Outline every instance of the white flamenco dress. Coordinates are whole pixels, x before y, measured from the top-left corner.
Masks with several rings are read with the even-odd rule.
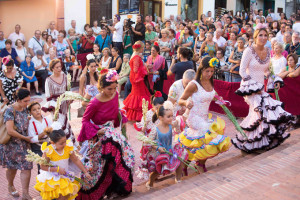
[[[268,54],[265,60],[261,60],[256,53],[253,47],[249,47],[244,50],[241,62],[240,69],[240,74],[243,79],[239,89],[235,92],[239,95],[244,96],[245,101],[249,106],[249,111],[248,116],[244,119],[240,125],[247,135],[248,139],[246,139],[239,134],[231,142],[238,148],[248,153],[259,150],[268,150],[274,148],[282,143],[289,135],[286,131],[289,125],[293,123],[294,117],[283,109],[283,103],[272,98],[269,94],[264,91],[264,76],[269,74],[270,53],[268,50]],[[276,76],[275,82],[283,83],[282,79]],[[271,80],[270,78],[268,85],[272,85]]]
[[[197,81],[193,80],[188,84],[195,84],[197,87],[197,91],[191,97],[194,104],[193,108],[190,110],[189,115],[187,119],[187,124],[189,128],[187,128],[179,135],[178,140],[182,147],[188,150],[189,156],[189,160],[194,161],[204,160],[208,159],[228,150],[231,146],[231,142],[229,137],[222,135],[224,134],[225,122],[219,116],[215,122],[209,122],[209,116],[208,112],[209,106],[214,97],[216,93],[215,91],[207,92]]]

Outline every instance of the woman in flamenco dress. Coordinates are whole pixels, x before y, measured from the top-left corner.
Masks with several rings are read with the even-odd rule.
[[[213,123],[209,118],[208,110],[211,102],[214,98],[216,94],[213,85],[213,80],[214,68],[218,62],[216,58],[204,57],[202,60],[197,72],[195,79],[190,82],[185,89],[184,92],[179,101],[179,106],[185,106],[187,109],[183,115],[186,120],[188,127],[183,132],[179,134],[178,139],[179,142],[183,148],[187,149],[189,155],[188,160],[196,162],[196,167],[199,173],[207,172],[205,165],[207,159],[214,157],[220,153],[227,151],[231,146],[231,142],[229,137],[225,136],[224,137],[225,121],[218,117]]]
[[[272,98],[269,94],[264,91],[264,76],[269,77],[269,76],[274,78],[273,84],[269,83],[272,78],[267,79],[269,80],[268,85],[274,85],[275,88],[279,89],[283,82],[279,77],[274,76],[270,76],[270,71],[269,67],[270,63],[270,51],[265,46],[268,39],[268,32],[261,24],[254,33],[254,38],[255,44],[245,49],[242,58],[240,68],[240,74],[243,80],[242,81],[240,87],[236,92],[239,95],[243,96],[246,102],[249,106],[249,112],[247,117],[240,124],[242,128],[245,132],[248,138],[246,139],[239,134],[237,134],[235,138],[232,139],[232,143],[239,149],[242,150],[242,154],[254,152],[258,152],[259,153],[264,150],[269,150],[281,144],[281,143],[290,136],[286,131],[291,124],[293,123],[294,117],[283,109],[283,103]]]
[[[143,98],[150,103],[147,105],[149,105],[148,109],[152,108],[151,107],[150,100],[151,95],[144,81],[145,76],[148,74],[147,69],[142,60],[141,56],[143,52],[144,48],[144,44],[140,41],[137,41],[133,46],[133,50],[134,52],[129,62],[131,70],[130,75],[130,81],[132,85],[132,89],[130,94],[129,95],[124,101],[124,110],[126,111],[126,115],[129,121],[141,121],[142,115],[142,100]]]

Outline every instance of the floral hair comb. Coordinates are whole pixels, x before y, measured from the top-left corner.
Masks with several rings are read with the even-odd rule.
[[[8,58],[10,57],[5,57],[2,59],[2,63],[6,66],[10,59]]]
[[[219,65],[219,60],[216,58],[211,58],[209,62],[209,66],[213,68],[216,67],[217,67],[218,63]]]
[[[108,70],[108,72],[106,76],[106,81],[109,82],[114,82],[118,80],[119,76],[116,70]]]

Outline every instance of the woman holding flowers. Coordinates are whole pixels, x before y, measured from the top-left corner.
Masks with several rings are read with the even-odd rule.
[[[212,123],[209,122],[208,111],[211,102],[214,98],[216,94],[213,83],[214,68],[217,66],[218,62],[217,58],[204,57],[197,71],[196,78],[189,83],[185,89],[184,92],[179,101],[179,106],[185,106],[187,109],[183,116],[188,119],[186,121],[189,128],[185,129],[179,136],[179,141],[184,148],[188,150],[190,161],[196,161],[196,166],[199,172],[202,173],[206,171],[205,164],[206,160],[228,150],[231,145],[230,138],[223,135],[224,133],[225,124],[224,120],[217,118],[216,122]]]
[[[61,61],[59,59],[55,59],[50,62],[49,67],[51,71],[53,73],[51,76],[46,79],[45,86],[45,95],[47,99],[47,103],[41,108],[45,112],[49,111],[50,112],[54,112],[56,104],[57,98],[68,90],[68,86],[70,81],[67,80],[67,75],[65,75],[62,71]],[[63,101],[60,107],[60,108],[58,116],[58,120],[61,124],[62,125],[62,129],[66,134],[67,139],[71,140],[76,148],[79,145],[76,141],[67,116],[70,102],[67,101]]]
[[[90,173],[92,180],[89,185],[84,185],[80,191],[77,199],[81,200],[92,199],[100,199],[106,195],[110,196],[119,195],[128,195],[132,190],[132,174],[131,172],[134,165],[134,154],[126,138],[122,134],[119,128],[124,126],[127,120],[119,110],[119,106],[117,89],[118,83],[117,84],[118,76],[117,71],[113,70],[103,69],[99,78],[98,87],[100,93],[96,95],[94,99],[88,104],[82,119],[82,127],[77,140],[81,142],[88,141],[88,145],[82,148],[82,150],[85,148],[83,163]]]
[[[147,68],[144,65],[141,56],[143,52],[144,48],[144,46],[143,42],[139,41],[137,41],[133,46],[133,48],[134,52],[129,63],[130,65],[131,70],[130,75],[130,81],[132,85],[132,89],[130,94],[129,95],[124,101],[124,108],[126,111],[128,120],[133,121],[141,121],[142,115],[142,101],[143,97],[146,101],[150,102],[150,97],[151,95],[144,81],[145,76],[148,74]],[[149,103],[149,108],[150,110],[151,106]]]

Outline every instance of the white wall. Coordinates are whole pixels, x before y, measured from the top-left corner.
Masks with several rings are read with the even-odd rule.
[[[233,10],[234,15],[236,12],[236,0],[227,0],[226,5],[226,9],[230,11]]]
[[[170,16],[170,15],[174,15],[174,17],[176,17],[178,12],[178,0],[165,0],[165,4],[167,4],[170,6],[165,5],[164,14],[163,18],[168,18],[169,20]]]
[[[71,26],[71,20],[76,20],[76,26],[80,28],[83,32],[83,28],[86,23],[86,0],[64,0],[64,10],[65,26],[65,30],[68,30]]]
[[[207,15],[207,12],[210,11],[212,12],[212,17],[216,16],[215,15],[215,0],[203,0],[203,14]]]
[[[279,13],[277,13],[277,11],[278,8],[283,8],[283,12],[287,12],[285,10],[285,0],[275,0],[275,4],[274,13],[276,13],[279,15]]]

